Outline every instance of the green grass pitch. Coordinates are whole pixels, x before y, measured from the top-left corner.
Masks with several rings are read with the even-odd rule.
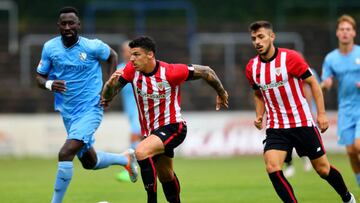
[[[181,192],[182,202],[189,203],[248,203],[252,202],[263,203],[281,202],[277,196],[265,172],[262,156],[241,156],[239,157],[212,159],[193,159],[175,158],[175,170],[181,182]],[[54,182],[57,163],[55,159],[49,159],[29,158],[17,159],[6,157],[8,158],[0,158],[0,202],[13,203],[43,203],[50,202]],[[107,201],[111,203],[144,203],[146,198],[141,179],[136,184],[115,181],[115,174],[121,168],[114,166],[103,170],[93,171],[84,170],[76,159],[74,175],[64,200],[65,203],[96,203],[100,201]],[[302,170],[302,164],[300,159],[295,157],[296,175],[289,179],[294,188],[299,202],[306,203],[324,202],[329,203],[338,203],[342,201],[332,188],[313,171],[307,173]],[[352,173],[346,155],[329,155],[329,161],[340,170],[350,190],[358,197],[360,192]],[[160,183],[158,186],[158,203],[166,203]]]

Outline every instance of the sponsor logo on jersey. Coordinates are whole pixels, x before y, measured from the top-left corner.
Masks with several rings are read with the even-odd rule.
[[[284,86],[284,82],[282,81],[280,81],[278,82],[265,85],[259,85],[260,87],[263,91],[267,91],[269,89],[277,88],[281,86]]]
[[[166,98],[166,94],[151,94],[143,92],[141,89],[137,88],[136,89],[137,93],[139,96],[151,99],[164,99]]]

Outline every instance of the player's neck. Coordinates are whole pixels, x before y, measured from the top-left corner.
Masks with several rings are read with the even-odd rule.
[[[146,74],[151,74],[156,68],[156,64],[157,66],[155,58],[154,60],[151,60],[151,61],[148,65],[144,70],[143,72]]]
[[[74,36],[76,37],[66,38],[62,37],[62,41],[65,47],[69,48],[70,47],[77,43],[77,42],[79,38],[78,36]]]
[[[353,48],[354,44],[354,42],[350,42],[352,43],[345,44],[339,43],[339,49],[340,53],[345,55],[351,52]]]
[[[275,58],[277,53],[277,48],[276,50],[275,46],[272,45],[269,50],[266,54],[260,55],[260,57],[262,60],[262,61],[266,62],[270,61]]]

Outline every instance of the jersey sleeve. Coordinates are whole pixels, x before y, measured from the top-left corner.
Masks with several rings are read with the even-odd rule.
[[[95,50],[95,54],[96,58],[97,58],[104,61],[108,59],[110,55],[110,47],[105,43],[100,40],[96,39],[94,40]]]
[[[170,65],[167,71],[166,72],[166,76],[170,84],[174,86],[179,85],[186,81],[193,73],[194,67],[193,69],[192,65],[178,64],[170,64]]]
[[[123,70],[122,69],[123,73],[121,77],[122,78],[126,80],[128,82],[132,82],[134,78],[135,73],[135,69],[132,65],[131,62],[128,62],[125,66]]]
[[[330,56],[326,56],[324,62],[323,61],[322,71],[321,80],[325,80],[329,78],[329,77],[333,77],[335,75],[331,65],[331,61],[329,57]]]
[[[287,69],[288,67],[288,72],[293,76],[297,78],[301,78],[309,69],[309,66],[305,61],[300,55],[300,54],[295,51],[290,51],[288,52],[289,56],[287,58],[286,63]]]
[[[250,86],[255,90],[259,89],[258,85],[255,82],[253,78],[252,66],[253,60],[249,61],[249,62],[246,67],[246,77],[248,81]]]
[[[51,65],[51,61],[50,56],[48,52],[48,48],[45,43],[42,51],[41,58],[41,59],[37,67],[37,71],[39,74],[46,75],[50,72]]]

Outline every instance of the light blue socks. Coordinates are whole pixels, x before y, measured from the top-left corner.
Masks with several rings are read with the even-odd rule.
[[[65,193],[70,182],[72,178],[73,172],[73,162],[69,161],[61,161],[58,163],[58,167],[56,179],[54,188],[54,192],[53,197],[51,203],[61,203],[63,199]]]
[[[96,151],[97,155],[97,162],[94,168],[94,170],[105,168],[111,165],[119,165],[126,166],[128,163],[128,157],[125,155],[121,154],[109,153],[101,151]]]

